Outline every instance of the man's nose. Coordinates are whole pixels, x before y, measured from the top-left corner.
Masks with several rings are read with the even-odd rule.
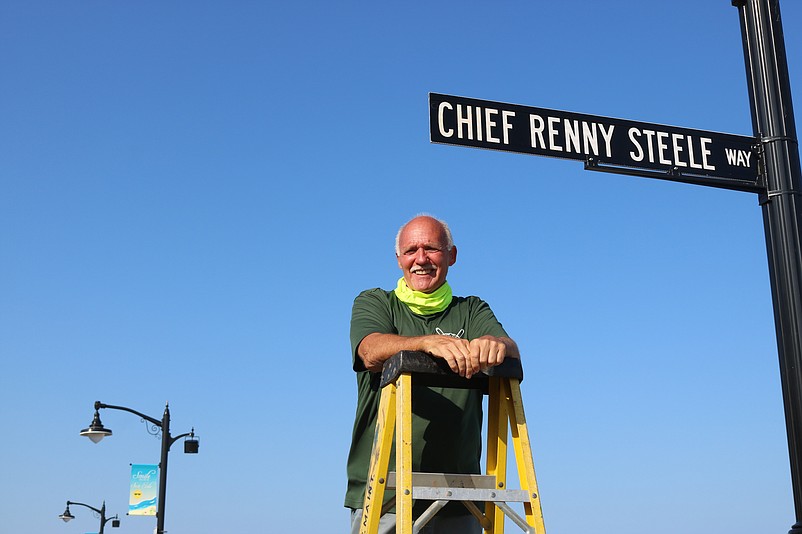
[[[424,248],[423,247],[419,247],[416,252],[415,255],[415,262],[419,264],[426,263],[428,262],[428,257]]]

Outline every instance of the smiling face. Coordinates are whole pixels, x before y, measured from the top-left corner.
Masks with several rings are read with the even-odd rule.
[[[399,235],[397,257],[398,263],[408,287],[413,290],[425,293],[432,293],[445,283],[448,268],[455,263],[457,250],[455,246],[448,250],[448,240],[444,228],[436,219],[426,216],[421,216],[413,219],[403,227]]]

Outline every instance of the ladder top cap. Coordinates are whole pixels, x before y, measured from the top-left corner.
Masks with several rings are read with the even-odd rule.
[[[506,358],[502,364],[497,366],[488,368],[468,379],[462,377],[451,371],[444,359],[436,358],[424,352],[412,351],[400,351],[386,361],[383,367],[380,384],[382,388],[391,383],[395,382],[400,375],[406,373],[412,373],[417,374],[415,383],[424,385],[471,389],[480,389],[487,392],[488,377],[513,378],[522,381],[524,372],[519,358]]]

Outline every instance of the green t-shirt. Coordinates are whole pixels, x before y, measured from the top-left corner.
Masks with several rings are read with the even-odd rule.
[[[348,483],[344,506],[351,508],[362,508],[381,390],[379,388],[380,374],[367,371],[357,353],[358,346],[364,337],[375,332],[411,336],[436,334],[447,335],[469,340],[488,335],[508,337],[488,305],[477,297],[454,297],[447,310],[426,316],[414,314],[392,292],[376,288],[362,292],[353,303],[350,334],[353,368],[356,372],[358,395],[352,441],[347,463]],[[416,386],[413,379],[412,409],[413,457],[413,472],[480,473],[482,410],[482,394],[479,390]],[[468,513],[464,506],[458,505],[454,513]],[[395,465],[394,451],[389,463]],[[392,494],[387,491],[386,500]]]

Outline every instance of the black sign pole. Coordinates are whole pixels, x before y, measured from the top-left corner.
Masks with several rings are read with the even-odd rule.
[[[767,191],[760,195],[765,229],[785,412],[796,520],[788,534],[802,533],[802,238],[802,194],[800,163],[793,112],[785,46],[780,15],[779,0],[733,0],[732,4],[739,9],[754,134],[760,141]]]

